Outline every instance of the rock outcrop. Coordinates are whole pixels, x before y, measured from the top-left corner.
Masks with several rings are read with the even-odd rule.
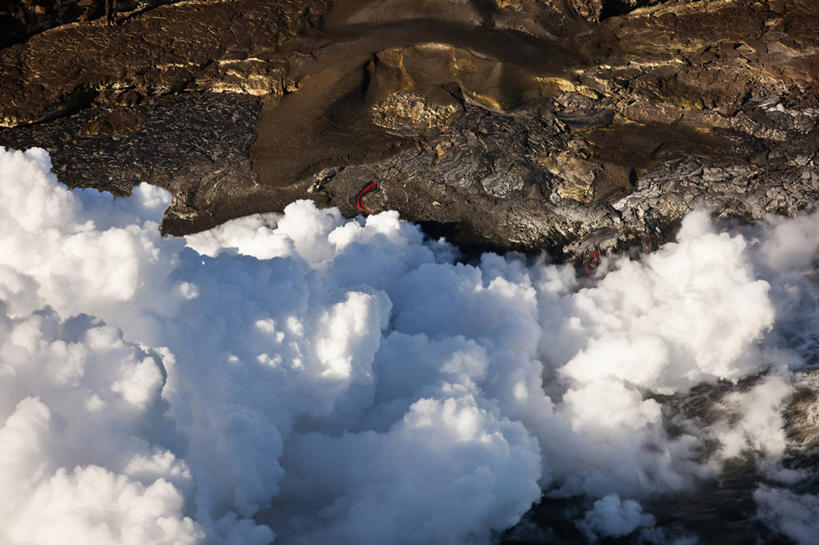
[[[555,0],[386,2],[306,0],[189,0],[136,6],[112,28],[100,20],[73,20],[0,50],[0,146],[48,148],[60,178],[69,185],[94,187],[122,195],[143,180],[169,189],[175,197],[162,225],[165,232],[179,234],[203,229],[247,213],[279,210],[296,198],[309,198],[355,215],[350,199],[367,181],[378,180],[380,191],[367,197],[371,210],[398,209],[404,218],[421,222],[432,235],[444,234],[465,247],[532,250],[546,248],[580,257],[605,238],[607,247],[639,246],[646,236],[669,236],[676,221],[692,208],[707,207],[720,217],[751,221],[768,213],[794,214],[815,207],[819,190],[819,105],[817,36],[819,5],[812,0],[658,2]]]

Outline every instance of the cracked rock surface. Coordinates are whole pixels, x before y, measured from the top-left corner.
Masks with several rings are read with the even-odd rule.
[[[122,195],[142,181],[165,187],[175,196],[162,228],[173,235],[196,231],[251,212],[279,211],[293,200],[306,197],[354,216],[351,196],[372,179],[381,190],[366,196],[370,210],[397,209],[405,219],[421,222],[430,235],[445,235],[466,248],[540,250],[582,259],[593,246],[634,248],[649,235],[670,236],[676,222],[692,208],[707,207],[720,217],[746,221],[771,213],[792,215],[815,207],[819,190],[819,105],[817,36],[819,5],[813,0],[626,1],[622,0],[387,1],[353,0],[194,0],[126,3],[115,27],[94,18],[98,5],[64,1],[58,10],[46,0],[26,3],[27,11],[0,10],[0,24],[18,33],[0,52],[0,145],[22,148],[41,145],[51,153],[59,179],[72,186],[94,187]]]

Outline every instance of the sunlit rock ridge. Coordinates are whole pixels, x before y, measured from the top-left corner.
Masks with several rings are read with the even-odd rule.
[[[167,189],[173,197],[161,228],[176,235],[199,231],[250,213],[280,212],[293,200],[311,199],[321,207],[336,206],[346,218],[357,214],[352,197],[372,179],[380,185],[367,205],[374,211],[398,210],[403,217],[469,250],[550,250],[553,255],[584,260],[596,242],[625,251],[650,234],[669,241],[685,214],[703,206],[724,218],[756,221],[771,213],[791,216],[812,211],[819,191],[817,97],[819,4],[813,0],[725,0],[692,2],[673,0],[334,0],[206,0],[186,1],[120,0],[117,25],[109,26],[87,2],[38,0],[11,11],[0,22],[8,31],[0,53],[0,145],[22,149],[36,146],[48,149],[62,181],[72,187],[92,187],[124,196],[143,181]]]

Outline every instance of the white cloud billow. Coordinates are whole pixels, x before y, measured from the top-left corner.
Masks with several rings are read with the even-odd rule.
[[[754,492],[754,498],[759,506],[760,518],[772,527],[792,539],[800,545],[810,545],[816,542],[819,531],[819,519],[817,515],[819,511],[819,496],[807,494],[797,494],[782,488],[775,488],[763,485]]]
[[[615,537],[620,537],[630,534],[641,527],[652,527],[655,523],[654,518],[650,515],[643,513],[642,508],[639,503],[633,500],[623,500],[616,494],[610,494],[594,502],[593,508],[577,524],[586,534],[590,541],[596,541],[600,535]]]
[[[790,389],[790,372],[815,350],[800,324],[817,324],[815,294],[800,275],[811,262],[784,242],[797,238],[802,251],[817,252],[817,217],[775,222],[748,237],[717,232],[704,211],[688,215],[676,241],[640,261],[614,257],[593,287],[581,288],[572,268],[486,254],[476,265],[454,264],[454,250],[447,243],[425,241],[419,229],[388,212],[352,221],[302,200],[289,205],[283,213],[243,218],[186,239],[162,239],[156,227],[169,200],[166,192],[143,184],[124,200],[90,190],[68,191],[55,180],[46,152],[0,151],[0,541],[14,545],[65,543],[271,543],[488,543],[491,532],[513,525],[540,495],[587,497],[588,512],[577,523],[590,537],[623,535],[655,524],[638,500],[686,488],[717,471],[721,460],[751,447],[778,458],[784,451],[780,411]],[[651,395],[683,392],[700,382],[737,379],[775,368],[759,386],[726,401],[745,414],[740,426],[729,429],[722,420],[707,429],[668,436],[659,402]],[[695,458],[697,445],[724,434],[723,448],[709,461]]]

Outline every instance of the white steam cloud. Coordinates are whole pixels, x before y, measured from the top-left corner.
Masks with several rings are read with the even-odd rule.
[[[164,191],[142,184],[125,200],[91,190],[69,191],[56,181],[44,150],[0,151],[0,542],[16,545],[74,543],[129,544],[284,544],[488,543],[492,532],[514,525],[540,495],[587,498],[588,511],[574,523],[591,539],[640,532],[665,535],[639,501],[688,488],[718,472],[722,461],[750,449],[764,453],[771,479],[799,479],[777,465],[786,448],[781,411],[791,391],[792,373],[816,357],[817,290],[804,276],[819,248],[819,215],[775,221],[744,234],[719,233],[704,211],[688,215],[676,240],[643,260],[605,259],[592,282],[576,278],[573,268],[487,254],[475,265],[455,264],[452,246],[429,241],[392,211],[352,221],[303,200],[289,205],[283,214],[246,217],[185,239],[161,239],[156,228],[169,199]],[[670,436],[657,395],[682,393],[698,383],[738,379],[768,371],[755,387],[724,399],[726,417],[704,428],[689,426]],[[815,532],[816,498],[762,487],[755,494],[762,520],[795,540]],[[704,461],[698,447],[715,438],[721,447]]]
[[[639,503],[633,500],[622,501],[617,494],[610,494],[594,502],[593,508],[585,514],[585,518],[577,524],[586,534],[590,541],[597,541],[599,533],[604,536],[619,537],[631,534],[639,527],[652,527],[655,523],[654,517],[643,513],[642,508]]]
[[[810,545],[816,542],[819,531],[819,519],[817,515],[819,511],[819,496],[807,494],[797,494],[787,490],[762,485],[755,491],[754,497],[759,507],[761,518],[773,528],[792,539],[800,545]]]

